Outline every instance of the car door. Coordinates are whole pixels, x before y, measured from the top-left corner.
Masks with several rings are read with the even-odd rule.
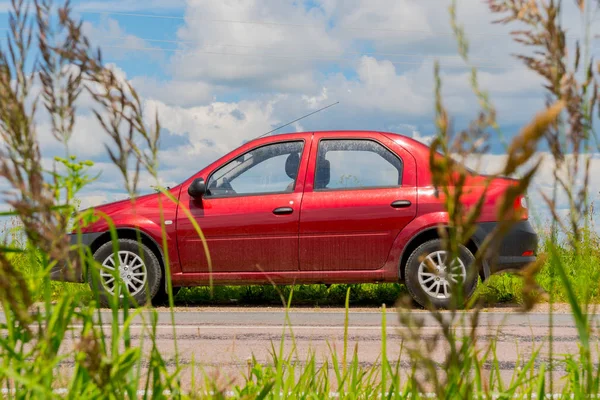
[[[213,273],[293,271],[298,269],[298,238],[299,208],[302,197],[304,178],[308,156],[305,140],[296,139],[270,143],[253,148],[217,167],[205,178],[208,190],[200,199],[192,199],[186,192],[181,195],[182,202],[187,205],[206,238],[211,259]],[[177,217],[179,254],[183,272],[209,272],[209,267],[201,239],[184,213],[179,212]]]
[[[416,163],[411,154],[383,135],[365,133],[360,136],[350,135],[346,136],[322,134],[315,134],[307,176],[307,181],[301,209],[300,228],[300,271],[372,270],[381,268],[386,261],[396,236],[416,216]]]

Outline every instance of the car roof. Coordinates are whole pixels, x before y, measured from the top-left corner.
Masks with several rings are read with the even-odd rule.
[[[348,134],[355,135],[360,135],[361,133],[368,134],[378,133],[383,135],[406,139],[410,141],[416,141],[414,138],[401,134],[393,132],[389,132],[373,130],[324,130],[320,131],[309,131],[295,132],[273,133],[267,136],[263,136],[255,139],[264,138],[270,138],[300,135],[325,134],[333,136],[347,136]]]
[[[270,137],[290,135],[303,134],[326,134],[334,136],[343,136],[349,134],[355,134],[368,133],[370,134],[375,133],[379,133],[387,135],[392,135],[406,137],[408,137],[397,133],[369,130],[323,130],[321,131],[310,131],[296,132],[274,133],[266,137]]]
[[[283,133],[275,133],[252,140],[251,142],[258,141],[258,140],[265,141],[277,140],[278,138],[295,137],[306,135],[306,136],[314,134],[325,134],[329,136],[335,137],[337,136],[342,137],[350,135],[371,134],[381,134],[393,140],[400,140],[402,144],[428,148],[427,145],[411,137],[397,133],[373,130],[323,130],[321,131],[289,132]]]

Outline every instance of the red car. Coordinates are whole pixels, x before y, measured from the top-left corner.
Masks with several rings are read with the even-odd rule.
[[[469,178],[464,202],[473,204],[483,195],[485,200],[477,231],[452,265],[447,265],[447,255],[438,236],[437,226],[448,221],[439,192],[433,187],[429,163],[429,147],[411,138],[391,133],[364,131],[337,131],[283,134],[252,140],[198,172],[169,192],[179,200],[179,206],[158,193],[104,205],[96,208],[111,217],[117,229],[120,248],[116,264],[107,223],[101,219],[86,228],[80,238],[72,233],[71,241],[89,246],[94,257],[103,267],[98,288],[103,298],[114,290],[116,277],[120,276],[135,299],[142,302],[149,296],[155,300],[165,296],[165,264],[168,259],[173,287],[187,287],[212,283],[219,285],[397,282],[403,281],[416,301],[422,305],[430,302],[439,307],[449,306],[451,282],[462,280],[467,295],[472,294],[478,282],[477,274],[467,274],[479,245],[496,225],[496,205],[504,191],[516,181],[509,179],[496,179],[484,194],[482,176]],[[523,217],[500,244],[498,254],[484,262],[478,275],[484,279],[501,270],[518,269],[535,260],[538,238],[528,220],[525,198],[514,203]],[[65,267],[55,267],[51,279],[91,282],[88,269],[77,265],[73,274],[65,274]],[[206,239],[205,244],[194,227],[196,222]],[[136,241],[139,233],[142,243],[141,248]]]

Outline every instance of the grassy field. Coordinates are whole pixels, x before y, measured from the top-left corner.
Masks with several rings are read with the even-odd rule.
[[[393,306],[400,297],[408,293],[403,284],[391,284],[384,284],[327,285],[299,285],[293,288],[294,292],[292,306],[311,306],[316,307],[341,306],[345,304],[346,290],[351,289],[352,295],[349,306],[369,306],[378,307],[382,305]],[[200,306],[207,305],[281,305],[283,300],[289,297],[292,286],[266,286],[215,286],[212,291],[207,287],[182,288],[174,299],[178,305]],[[589,284],[600,281],[600,240],[596,234],[590,234],[583,239],[581,250],[584,258],[577,258],[566,242],[555,246],[564,265],[577,299],[582,302],[600,303],[600,285]],[[518,304],[523,303],[523,278],[518,275],[506,273],[494,275],[485,282],[480,284],[475,296],[488,306],[505,303]],[[556,275],[553,280],[551,264],[547,262],[538,273],[535,279],[542,290],[539,294],[545,294],[539,300],[543,302],[548,301],[551,293],[555,302],[568,302],[568,294],[562,285],[557,283]],[[90,301],[93,297],[89,285],[57,282],[50,282],[53,299],[79,292],[83,301]],[[15,265],[30,279],[37,279],[41,266],[40,260],[24,254],[16,254],[11,256]],[[541,257],[548,256],[542,252]],[[543,238],[542,244],[548,240]],[[37,300],[41,300],[40,293]]]

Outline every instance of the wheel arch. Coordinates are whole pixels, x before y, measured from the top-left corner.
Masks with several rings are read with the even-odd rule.
[[[411,254],[422,244],[431,240],[441,239],[438,229],[438,225],[437,226],[429,227],[422,230],[412,237],[402,251],[400,258],[399,273],[400,281],[404,281],[406,264]],[[479,246],[474,238],[470,238],[466,245],[466,246],[474,256],[477,252]],[[483,280],[485,275],[485,265],[479,272]],[[448,231],[449,227],[443,223],[442,228]]]
[[[158,260],[163,273],[163,282],[160,284],[166,288],[166,271],[163,250],[152,236],[140,229],[124,227],[116,228],[117,239],[128,239],[137,241],[141,239],[141,243],[145,245],[154,253]],[[111,232],[108,231],[103,233],[99,236],[89,245],[92,255],[103,245],[111,241]]]

